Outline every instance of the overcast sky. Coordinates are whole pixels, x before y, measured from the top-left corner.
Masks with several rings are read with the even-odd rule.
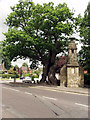
[[[66,2],[68,6],[71,10],[74,9],[75,11],[75,16],[78,16],[76,15],[81,14],[83,17],[84,13],[84,12],[87,7],[88,3],[90,0],[33,0],[34,3],[40,3],[41,4],[51,2],[51,1],[56,5],[60,3]],[[4,26],[5,18],[7,18],[7,15],[9,15],[11,11],[10,6],[12,6],[18,3],[18,0],[0,0],[0,12],[1,10],[0,15],[0,40],[3,40],[4,38],[3,34],[1,33],[3,32],[7,32],[7,27],[5,24]],[[18,65],[21,66],[21,64]]]

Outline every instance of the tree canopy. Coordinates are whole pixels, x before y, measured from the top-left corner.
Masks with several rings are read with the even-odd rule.
[[[48,76],[50,83],[55,83],[55,70],[56,62],[55,64],[57,54],[65,51],[69,41],[69,36],[73,34],[77,26],[76,27],[75,20],[76,20],[73,16],[74,14],[68,7],[66,3],[60,4],[59,4],[56,6],[55,7],[53,2],[45,3],[42,5],[39,4],[35,5],[32,1],[28,0],[26,1],[22,1],[20,0],[19,3],[12,7],[11,6],[12,12],[8,16],[6,20],[6,23],[9,27],[8,32],[4,34],[6,38],[3,43],[3,55],[8,57],[10,60],[10,61],[14,59],[15,60],[19,58],[29,58],[32,63],[33,66],[37,65],[40,60],[43,65],[43,72],[42,81],[45,81],[46,77],[47,76]]]
[[[2,42],[0,40],[0,65],[2,61]]]
[[[90,63],[90,2],[89,2],[87,7],[84,13],[84,17],[82,18],[80,18],[80,25],[79,29],[81,40],[81,42],[83,45],[79,53],[80,59],[80,60],[82,64],[88,72],[89,74],[90,72],[90,67],[89,69]]]

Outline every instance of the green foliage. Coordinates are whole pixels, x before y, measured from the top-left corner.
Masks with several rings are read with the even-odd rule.
[[[39,77],[40,71],[35,71],[34,73]]]
[[[28,57],[33,64],[32,63],[32,67],[37,67],[35,66],[40,60],[44,65],[50,58],[52,53],[55,53],[56,55],[61,52],[64,52],[68,43],[68,37],[74,32],[73,30],[74,26],[76,28],[75,24],[74,23],[75,20],[73,16],[74,13],[70,11],[71,10],[67,7],[66,3],[57,5],[58,6],[54,7],[54,3],[50,2],[47,5],[46,3],[42,5],[38,4],[36,5],[31,1],[27,0],[29,1],[21,1],[13,7],[11,7],[12,11],[8,16],[6,20],[6,24],[11,28],[9,28],[7,33],[4,33],[5,37],[6,35],[6,40],[4,40],[3,45],[3,55],[8,57],[10,60],[10,61],[14,59],[15,60],[18,58],[22,58],[22,57],[26,58]]]
[[[31,75],[29,74],[23,74],[24,77],[29,76]]]
[[[22,67],[23,66],[26,66],[28,69],[28,64],[27,63],[23,63]]]
[[[4,74],[5,72],[6,71],[1,71],[1,74]]]
[[[14,77],[18,78],[19,76],[18,72],[13,70],[15,68],[10,68],[12,69],[8,70],[8,77],[14,78],[12,77]]]
[[[9,57],[3,57],[4,65],[4,66],[8,71],[11,67],[11,63],[10,59],[7,58]]]
[[[9,78],[7,76],[9,75],[5,74],[2,74],[2,78]]]
[[[77,21],[78,21],[78,17],[76,18],[74,18],[74,14],[68,7],[66,3],[60,4],[59,4],[56,6],[53,5],[55,4],[51,2],[47,3],[42,4],[44,5],[37,4],[35,5],[32,1],[28,0],[26,1],[22,1],[20,0],[15,6],[11,7],[12,12],[8,16],[6,19],[6,23],[5,24],[9,26],[8,32],[4,34],[6,38],[3,42],[3,56],[8,58],[10,61],[15,60],[16,60],[19,58],[30,58],[28,59],[32,62],[30,68],[32,69],[36,69],[40,61],[42,65],[43,63],[44,68],[43,71],[44,71],[42,79],[43,79],[44,82],[48,74],[48,78],[51,79],[50,75],[51,73],[54,70],[53,77],[52,75],[53,79],[49,81],[53,84],[56,82],[54,81],[55,75],[54,76],[55,72],[54,68],[56,67],[55,63],[57,54],[61,53],[65,53],[67,46],[70,40],[69,41],[69,36],[73,34],[77,28],[76,20]],[[51,69],[53,69],[53,70],[51,72]]]
[[[31,77],[31,80],[34,81],[34,78],[38,78],[38,75],[36,75],[33,73],[29,74],[23,74],[24,77],[28,77],[27,76]]]
[[[16,74],[2,74],[2,78],[10,78],[10,77],[12,78],[17,77],[15,78],[19,78],[19,75],[18,74],[14,75]]]
[[[7,70],[10,69],[11,65],[11,63],[7,56],[3,56],[3,41],[0,41],[0,63],[4,62],[4,66]]]
[[[82,48],[79,53],[79,58],[82,64],[86,70],[88,70],[89,75],[90,73],[90,68],[89,70],[90,62],[90,3],[89,1],[87,8],[84,13],[84,17],[82,19],[80,16],[80,25],[79,30],[81,38],[82,36],[81,43],[83,44]],[[90,75],[89,76],[90,78]]]
[[[15,68],[10,68],[12,69],[8,70],[8,73],[11,74],[17,74],[17,71],[12,70]]]
[[[0,41],[0,65],[2,61],[2,49],[3,45],[2,47],[2,41]]]
[[[19,68],[18,67],[18,65],[15,65],[15,69]]]
[[[38,78],[38,75],[32,74],[30,74],[30,76],[32,80],[33,82],[34,80],[34,78]]]

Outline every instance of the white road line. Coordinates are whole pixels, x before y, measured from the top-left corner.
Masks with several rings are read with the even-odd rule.
[[[58,92],[71,94],[81,95],[84,96],[90,96],[90,95],[88,95],[88,90],[87,93],[80,93],[76,92],[76,93],[73,91],[67,91],[61,90],[61,91],[57,89],[53,89],[53,90],[48,88],[44,88],[41,86],[37,87],[39,86],[35,87],[31,87],[30,85],[30,88],[34,88],[38,89],[47,90]]]
[[[27,94],[32,95],[32,93],[26,92],[23,93]]]
[[[11,88],[3,87],[1,88],[9,89]]]
[[[84,104],[76,103],[74,104],[85,107],[90,107],[90,106]]]
[[[19,92],[21,91],[14,89],[10,89],[17,92]]]
[[[15,89],[4,87],[3,88],[12,90],[17,92],[21,92],[20,91]]]
[[[3,88],[11,90],[18,92],[22,92],[16,89],[9,88],[5,87],[3,87]],[[26,92],[24,92],[25,94],[32,95],[32,93]]]
[[[57,99],[49,97],[43,96],[43,98],[54,100],[58,100]]]

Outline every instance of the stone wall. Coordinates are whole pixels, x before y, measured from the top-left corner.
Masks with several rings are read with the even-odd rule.
[[[84,87],[84,68],[81,67],[83,66],[79,66],[79,87]]]
[[[66,82],[67,77],[67,73],[66,70],[67,72],[66,68],[66,64],[61,68],[60,73],[60,86],[67,86],[67,80]]]
[[[67,67],[67,87],[79,87],[78,82],[79,84],[79,67]]]
[[[84,69],[79,65],[79,67],[71,67],[67,68],[66,64],[61,68],[60,75],[60,86],[69,87],[84,87],[84,71],[83,73]]]

